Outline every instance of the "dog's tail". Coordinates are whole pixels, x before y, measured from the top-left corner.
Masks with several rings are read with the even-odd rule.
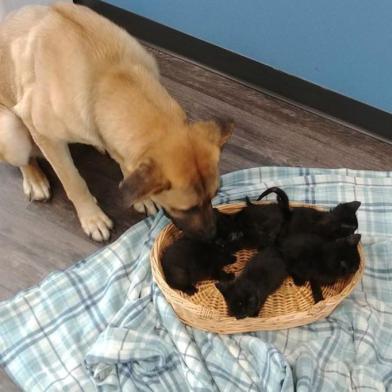
[[[264,191],[257,199],[257,201],[259,201],[269,194],[274,193],[277,195],[277,200],[285,218],[288,219],[291,217],[291,211],[289,205],[289,199],[287,195],[281,188],[277,187],[271,187]]]

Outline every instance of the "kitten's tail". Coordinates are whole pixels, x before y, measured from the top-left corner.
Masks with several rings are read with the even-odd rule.
[[[281,188],[277,187],[271,187],[264,191],[257,199],[257,201],[259,201],[269,194],[274,193],[277,195],[277,199],[279,206],[280,206],[285,218],[288,219],[291,217],[291,211],[289,205],[289,199],[287,195]]]

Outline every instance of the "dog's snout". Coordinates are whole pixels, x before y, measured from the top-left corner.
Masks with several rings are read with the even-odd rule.
[[[206,240],[211,240],[216,236],[217,232],[217,222],[216,215],[213,210],[211,205],[210,208],[207,210],[208,212],[205,217],[204,227],[201,229],[204,231],[204,235]]]
[[[204,241],[209,241],[214,239],[217,233],[217,228],[216,215],[213,210],[211,203],[203,206],[190,212],[183,213],[182,215],[178,216],[172,214],[166,213],[172,220],[175,225],[185,233],[188,237]]]
[[[207,226],[208,225],[206,225],[197,229],[189,231],[187,230],[183,230],[192,238],[204,241],[210,241],[214,239],[217,231],[215,222],[212,223]]]

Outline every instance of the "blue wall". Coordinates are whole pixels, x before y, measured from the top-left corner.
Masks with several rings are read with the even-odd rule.
[[[386,0],[234,0],[107,0],[111,4],[124,8],[173,28],[235,52],[334,91],[392,113],[392,0]]]

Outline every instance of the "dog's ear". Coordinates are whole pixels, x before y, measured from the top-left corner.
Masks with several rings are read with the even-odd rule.
[[[216,138],[217,142],[217,143],[221,148],[230,138],[234,130],[234,125],[235,125],[233,120],[226,120],[220,119],[216,121],[219,130]]]
[[[170,182],[165,177],[155,162],[151,159],[145,159],[137,166],[133,172],[120,183],[120,188],[126,198],[127,202],[131,204],[135,202],[146,198],[152,195],[168,189],[170,188]]]
[[[196,123],[198,126],[198,128],[209,141],[214,144],[221,148],[228,140],[231,136],[233,132],[234,128],[234,121],[230,120],[218,120],[214,120]]]

